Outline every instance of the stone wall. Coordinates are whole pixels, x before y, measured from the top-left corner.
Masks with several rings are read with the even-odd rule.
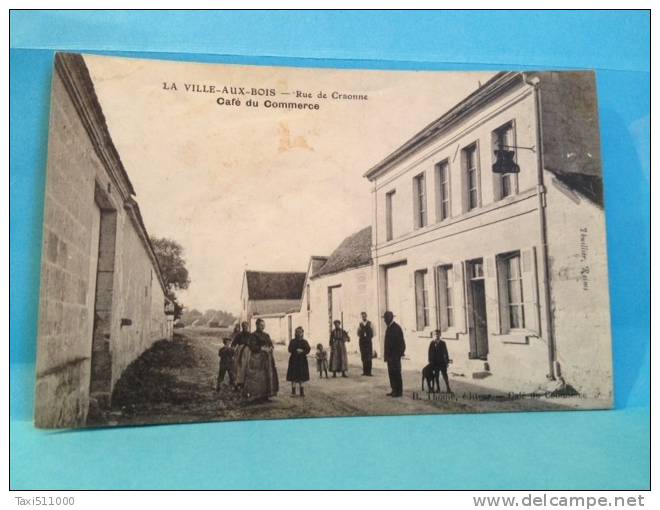
[[[80,105],[73,101],[70,94],[73,84],[58,72],[54,72],[51,105],[49,151],[45,196],[36,392],[35,422],[38,427],[71,427],[85,424],[90,406],[90,387],[107,398],[122,369],[155,340],[165,336],[167,323],[164,311],[164,294],[157,275],[157,270],[141,237],[146,235],[124,205],[129,198],[124,195],[117,177],[112,175],[98,145],[80,114]],[[121,326],[121,318],[131,318],[132,326]],[[84,95],[90,93],[89,88],[79,91]]]
[[[540,73],[542,133],[544,152],[544,180],[547,191],[547,205],[546,210],[551,299],[557,358],[563,378],[586,396],[594,396],[605,400],[612,399],[612,357],[605,219],[602,203],[602,180],[597,102],[594,73],[590,72],[572,72],[568,73]]]
[[[336,317],[343,316],[343,327],[348,333],[351,340],[347,346],[348,352],[357,352],[359,348],[357,334],[357,330],[361,317],[361,312],[366,311],[372,323],[378,322],[377,313],[377,305],[372,299],[374,283],[371,273],[371,265],[351,269],[334,274],[311,278],[309,282],[310,314],[306,310],[306,289],[301,310],[294,322],[293,327],[302,326],[306,331],[306,338],[315,345],[321,342],[327,349],[329,338],[330,327],[329,314],[329,288],[341,288],[341,312],[335,312]]]

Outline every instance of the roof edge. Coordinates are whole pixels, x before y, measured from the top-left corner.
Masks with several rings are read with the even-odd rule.
[[[54,66],[57,73],[63,83],[88,135],[96,153],[118,188],[125,197],[137,194],[126,171],[110,134],[103,111],[96,93],[95,88],[82,54],[56,52]]]
[[[94,85],[82,55],[78,53],[70,53],[56,52],[55,57],[54,67],[63,84],[99,159],[117,188],[123,200],[123,204],[145,248],[154,268],[160,285],[167,299],[167,289],[160,265],[152,245],[137,202],[134,197],[136,193],[115,146],[107,126],[104,113],[95,91]]]
[[[470,114],[477,108],[507,89],[518,81],[522,81],[522,72],[501,71],[476,90],[467,96],[435,120],[426,126],[379,162],[364,173],[363,177],[372,180],[379,174],[385,171],[408,156],[412,150],[426,143]]]
[[[330,272],[315,275],[310,277],[310,280],[315,280],[329,276],[362,268],[373,265],[373,260],[359,265],[348,267]]]

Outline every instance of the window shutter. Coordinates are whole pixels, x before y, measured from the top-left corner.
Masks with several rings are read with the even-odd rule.
[[[416,307],[416,326],[417,331],[422,331],[424,328],[424,318],[423,295],[423,273],[419,271],[416,271],[414,276],[415,278],[415,285]]]
[[[413,186],[412,185],[413,193],[413,225],[414,229],[420,228],[419,219],[420,214],[419,205],[419,182],[417,178],[418,177],[414,177],[412,182]]]
[[[497,279],[497,304],[498,318],[496,328],[500,334],[505,334],[509,332],[509,312],[508,308],[509,298],[507,288],[507,278],[508,274],[506,264],[506,260],[502,257],[496,257]]]
[[[454,292],[454,314],[457,331],[467,332],[467,322],[466,324],[467,311],[466,292],[464,280],[464,262],[460,261],[453,262]]]
[[[499,290],[498,285],[499,283],[498,276],[500,272],[497,266],[499,260],[495,257],[488,257],[484,259],[485,267],[485,287],[487,303],[487,309],[494,311],[495,319],[492,329],[493,334],[500,334],[502,331],[500,318],[501,314],[499,298]],[[489,323],[489,328],[491,327]]]
[[[447,278],[452,277],[451,270],[439,267],[436,270],[438,285],[439,325],[439,329],[442,331],[446,331],[448,327],[447,320],[446,306],[447,306],[446,296],[447,286]]]
[[[535,246],[522,251],[521,256],[523,291],[523,296],[525,319],[525,328],[532,332],[538,336],[540,333],[540,312],[538,294],[537,267],[536,254]]]

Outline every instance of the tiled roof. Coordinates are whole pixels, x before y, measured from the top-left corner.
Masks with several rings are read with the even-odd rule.
[[[316,277],[335,273],[349,269],[372,263],[371,256],[372,230],[370,226],[355,233],[343,240],[341,244],[334,250],[326,262],[313,276]]]
[[[306,272],[275,272],[253,271],[246,271],[246,275],[248,291],[248,298],[251,300],[264,300],[285,299],[292,300],[301,299],[304,284],[306,276]]]

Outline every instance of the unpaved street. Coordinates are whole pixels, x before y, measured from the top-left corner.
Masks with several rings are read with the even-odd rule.
[[[183,349],[190,360],[186,366],[173,368],[166,366],[150,368],[160,375],[167,374],[170,387],[168,400],[157,403],[147,401],[115,408],[108,418],[111,425],[251,419],[265,419],[343,416],[427,414],[432,413],[525,411],[563,409],[576,406],[570,400],[537,398],[509,399],[502,393],[481,387],[465,379],[450,379],[453,395],[443,393],[429,395],[420,391],[421,377],[418,371],[404,370],[404,397],[392,398],[385,395],[390,390],[385,365],[379,360],[374,360],[374,377],[361,376],[361,367],[358,355],[349,355],[349,378],[318,379],[313,356],[309,356],[311,380],[305,385],[305,397],[292,397],[290,385],[285,379],[288,356],[285,346],[277,345],[275,351],[276,363],[280,381],[280,393],[268,402],[244,404],[226,383],[219,393],[215,391],[218,362],[217,353],[222,340],[207,330],[186,329],[178,330],[179,337],[173,341],[178,349]],[[139,392],[140,388],[130,390]]]

